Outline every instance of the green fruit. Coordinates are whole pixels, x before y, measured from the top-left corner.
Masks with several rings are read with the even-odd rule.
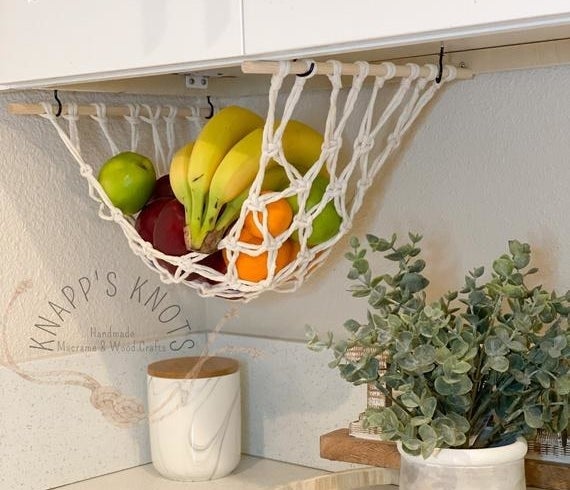
[[[125,214],[130,215],[134,214],[141,210],[152,194],[156,180],[156,174],[152,161],[146,157],[133,152],[123,152],[114,156],[103,164],[99,172],[98,180],[113,204]]]
[[[308,247],[313,247],[328,240],[338,233],[342,219],[335,209],[334,202],[330,201],[313,221],[313,230],[307,241]],[[305,208],[307,212],[320,203],[328,185],[329,181],[326,177],[319,175],[315,179],[311,187]],[[297,196],[287,198],[295,215],[299,209]],[[292,237],[298,239],[296,234]]]

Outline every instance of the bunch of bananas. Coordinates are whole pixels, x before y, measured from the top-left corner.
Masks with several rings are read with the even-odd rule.
[[[208,254],[213,253],[228,227],[238,218],[243,203],[258,172],[261,155],[264,119],[249,110],[238,106],[229,106],[220,111],[206,123],[195,142],[188,143],[174,155],[170,168],[170,182],[176,198],[184,205],[186,221],[185,239],[189,249]],[[287,125],[283,134],[282,143],[285,158],[303,175],[320,156],[323,139],[322,135],[310,127],[292,119]],[[271,161],[265,173],[262,190],[280,191],[287,187],[289,181],[283,167]]]

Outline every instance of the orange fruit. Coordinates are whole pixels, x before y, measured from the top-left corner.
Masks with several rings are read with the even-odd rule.
[[[267,204],[266,208],[267,216],[267,224],[269,233],[274,237],[279,235],[288,229],[293,219],[293,211],[289,203],[286,199],[282,198],[278,200]],[[263,237],[262,231],[260,230],[254,220],[253,212],[250,211],[246,216],[243,228],[248,231],[252,236],[262,239]],[[257,216],[261,224],[263,221],[263,212],[257,212]]]
[[[242,251],[236,259],[236,268],[238,277],[243,280],[254,282],[258,282],[267,278],[268,274],[268,251],[256,256],[252,256]],[[294,259],[296,255],[296,248],[293,240],[286,240],[277,252],[275,273],[282,269]]]

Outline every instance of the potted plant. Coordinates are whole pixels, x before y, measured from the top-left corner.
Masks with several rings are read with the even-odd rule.
[[[324,339],[309,328],[308,343],[313,350],[333,349],[334,357],[330,367],[337,368],[344,379],[356,385],[372,382],[384,395],[388,406],[366,410],[363,421],[365,426],[377,427],[383,439],[397,441],[402,458],[400,488],[429,489],[524,489],[524,457],[527,439],[539,428],[558,433],[567,431],[570,417],[570,332],[567,324],[570,311],[570,291],[561,296],[538,285],[529,287],[527,278],[538,270],[529,266],[531,255],[530,245],[514,240],[509,242],[509,252],[493,261],[490,277],[485,280],[483,266],[467,273],[464,288],[427,303],[425,291],[429,281],[422,273],[426,265],[418,245],[422,237],[409,233],[409,242],[398,246],[395,234],[389,240],[367,234],[365,247],[353,236],[346,258],[352,263],[347,277],[353,282],[349,290],[352,296],[367,299],[366,320],[349,319],[344,324],[348,337],[337,342],[330,332]],[[384,258],[395,263],[394,272],[374,275],[369,262],[369,253],[383,252]],[[467,467],[470,460],[480,467],[474,470],[438,469],[450,459],[455,466]],[[501,469],[485,472],[490,460],[502,464]],[[360,347],[364,353],[357,361],[350,353]],[[379,356],[385,356],[387,369],[379,370]]]

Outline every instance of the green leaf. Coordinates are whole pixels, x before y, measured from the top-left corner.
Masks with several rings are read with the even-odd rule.
[[[424,458],[429,457],[433,452],[437,444],[437,434],[431,426],[427,425],[421,425],[418,430],[418,432],[422,440],[421,449],[421,453]]]
[[[386,293],[386,289],[384,286],[378,285],[370,292],[370,296],[367,302],[374,308],[379,308],[382,304],[383,306]]]
[[[570,394],[570,373],[567,373],[557,378],[555,382],[555,389],[558,394],[562,396]]]
[[[518,270],[525,268],[530,262],[530,254],[520,253],[522,254],[518,254],[514,255],[513,259],[515,268]]]
[[[419,234],[416,234],[409,232],[408,235],[409,238],[414,244],[420,242],[423,238],[423,236]]]
[[[484,344],[485,352],[490,356],[502,356],[508,353],[509,351],[508,347],[504,343],[499,337],[495,336],[490,336],[485,340]]]
[[[365,274],[369,269],[369,264],[367,260],[365,259],[357,259],[357,260],[353,262],[353,267],[357,270],[359,274]]]
[[[433,428],[429,425],[422,425],[418,430],[419,435],[424,442],[432,441],[436,441],[437,439],[437,434]]]
[[[524,298],[526,293],[524,287],[510,284],[506,284],[502,289],[504,294],[508,297],[513,298]]]
[[[370,288],[361,285],[357,285],[350,288],[353,297],[365,297],[369,295],[370,293]]]
[[[413,264],[409,266],[409,272],[413,272],[416,273],[420,272],[425,268],[426,264],[424,260],[422,259],[417,259]]]
[[[431,364],[435,361],[436,353],[436,349],[432,346],[428,344],[418,346],[413,350],[414,356],[418,363],[423,366]]]
[[[360,247],[360,243],[357,237],[354,236],[350,238],[349,243],[350,247],[354,248],[355,249]]]
[[[396,340],[396,350],[402,353],[407,352],[410,350],[413,337],[413,333],[406,331],[402,331],[398,336]],[[390,319],[395,315],[391,315],[388,319],[388,323],[391,325]]]
[[[435,381],[434,386],[436,390],[439,394],[444,396],[455,395],[462,395],[468,393],[472,389],[473,385],[472,381],[466,376],[462,376],[458,377],[454,383],[449,383],[444,376],[438,376]]]
[[[410,424],[415,427],[416,426],[424,426],[422,425],[427,424],[431,421],[431,417],[419,416],[415,416],[410,419]]]
[[[450,342],[450,346],[452,354],[459,358],[463,357],[468,351],[469,349],[469,344],[464,341],[463,339],[459,338],[455,338]]]
[[[424,399],[420,400],[420,409],[422,413],[425,417],[432,418],[435,412],[436,407],[437,405],[437,401],[435,397],[429,397]]]
[[[415,393],[411,392],[407,392],[402,394],[399,398],[402,404],[408,408],[414,408],[418,407],[420,403],[420,399],[419,398]]]
[[[495,260],[493,263],[493,269],[499,276],[503,277],[507,277],[511,275],[513,271],[514,265],[512,261],[508,257],[504,256]]]
[[[490,356],[487,361],[487,366],[495,371],[502,373],[508,371],[509,367],[509,362],[507,358],[503,356]]]
[[[533,406],[525,406],[523,410],[524,412],[524,418],[527,425],[534,429],[542,428],[544,424],[542,418],[542,411],[539,405],[535,405]]]
[[[346,321],[345,321],[344,325],[343,325],[345,329],[352,333],[355,333],[361,326],[361,324],[355,320],[351,319],[350,319]]]
[[[464,374],[469,372],[472,367],[470,363],[464,361],[460,361],[455,357],[449,357],[444,363],[443,367],[446,375],[460,374]]]
[[[356,268],[351,268],[348,273],[347,276],[348,279],[352,280],[359,279],[357,278],[361,275],[360,274]]]
[[[453,412],[448,412],[447,417],[453,421],[457,430],[462,433],[467,433],[471,427],[468,420],[464,417],[458,414]]]
[[[419,439],[411,437],[405,436],[404,435],[401,439],[402,445],[406,448],[411,451],[416,451],[420,450],[421,446],[421,442]]]
[[[509,251],[513,256],[522,254],[526,253],[530,250],[528,246],[529,245],[524,244],[524,246],[522,243],[515,239],[508,241],[508,245]]]
[[[482,276],[484,273],[485,268],[482,266],[479,267],[475,268],[472,273],[472,275],[474,278],[478,278]]]
[[[365,236],[368,243],[371,248],[375,248],[373,247],[376,246],[380,240],[379,237],[376,236],[372,234],[366,234]]]
[[[470,305],[477,305],[485,302],[487,298],[486,297],[486,296],[482,291],[478,290],[472,290],[468,297],[468,301]]]

